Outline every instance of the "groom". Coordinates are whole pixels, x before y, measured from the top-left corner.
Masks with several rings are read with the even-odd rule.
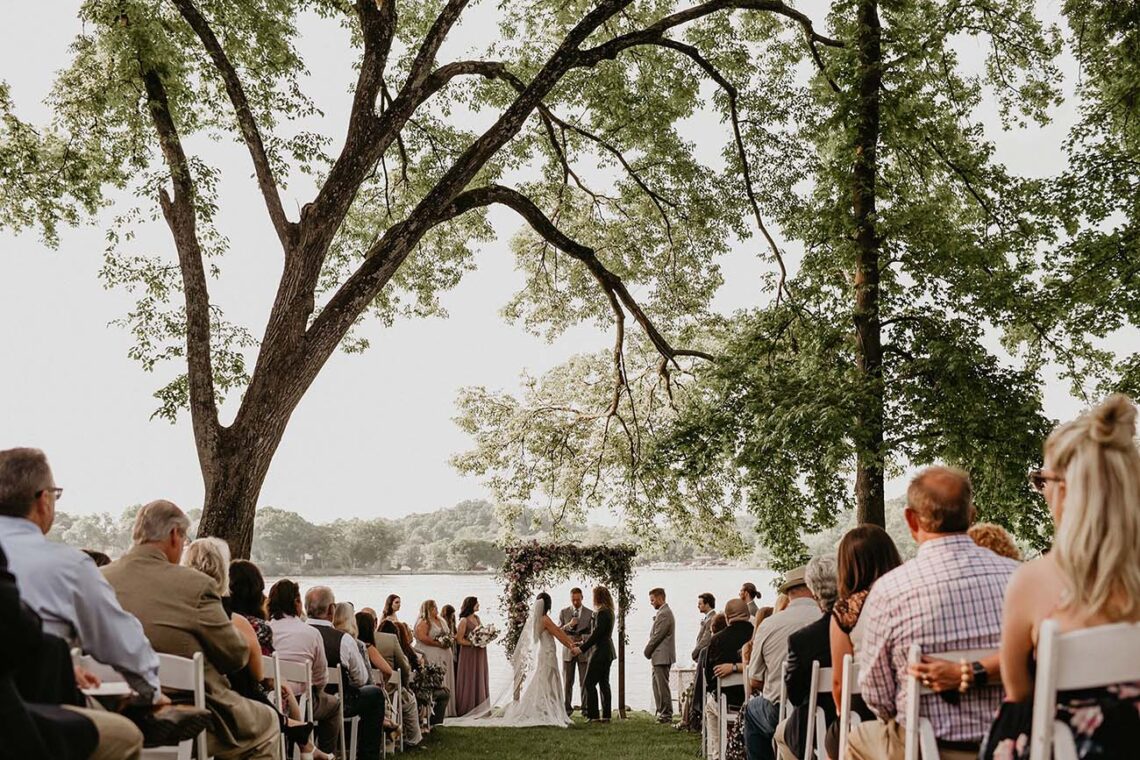
[[[583,605],[583,591],[576,587],[571,590],[571,606],[561,610],[560,614],[559,625],[576,644],[580,645],[592,626],[593,614],[591,609]],[[572,714],[572,700],[575,670],[577,670],[579,689],[584,710],[585,700],[585,677],[589,657],[584,654],[574,655],[571,650],[563,647],[564,670],[563,674],[564,688],[564,704],[567,715]]]

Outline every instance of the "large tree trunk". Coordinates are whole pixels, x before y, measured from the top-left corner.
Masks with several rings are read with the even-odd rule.
[[[885,525],[883,452],[884,418],[883,358],[880,313],[880,243],[876,229],[877,146],[880,130],[880,96],[882,75],[881,30],[876,0],[862,0],[859,4],[856,40],[858,60],[858,91],[852,192],[856,234],[854,319],[857,367],[862,386],[855,435],[857,454],[855,495],[858,522]]]

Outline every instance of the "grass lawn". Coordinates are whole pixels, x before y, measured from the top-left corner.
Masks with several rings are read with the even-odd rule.
[[[699,735],[657,724],[647,712],[635,712],[625,721],[619,720],[615,717],[611,724],[586,724],[584,719],[576,714],[574,724],[567,728],[456,728],[436,727],[423,743],[427,749],[409,756],[444,756],[459,760],[694,760],[699,751]]]

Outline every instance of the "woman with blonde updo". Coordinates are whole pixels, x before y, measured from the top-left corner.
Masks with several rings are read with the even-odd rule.
[[[1064,632],[1114,623],[1140,621],[1140,452],[1136,444],[1136,409],[1129,398],[1116,394],[1086,414],[1053,430],[1044,447],[1044,467],[1029,474],[1031,483],[1047,502],[1055,528],[1054,550],[1019,567],[1006,589],[1001,642],[1001,675],[1007,698],[984,747],[983,758],[1027,758],[1032,711],[1033,667],[1037,631],[1044,620],[1053,618]],[[1140,743],[1140,682],[1058,694],[1056,719],[1070,725],[1081,760],[1129,756]]]

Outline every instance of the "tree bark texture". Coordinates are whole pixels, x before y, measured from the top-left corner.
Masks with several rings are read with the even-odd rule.
[[[883,360],[880,308],[880,242],[876,227],[877,148],[880,132],[880,99],[882,79],[881,29],[876,0],[860,0],[858,7],[856,42],[858,67],[855,140],[852,190],[855,227],[854,327],[855,331],[856,364],[862,388],[855,432],[857,456],[855,493],[858,522],[885,526],[883,451],[885,405],[882,364]]]

